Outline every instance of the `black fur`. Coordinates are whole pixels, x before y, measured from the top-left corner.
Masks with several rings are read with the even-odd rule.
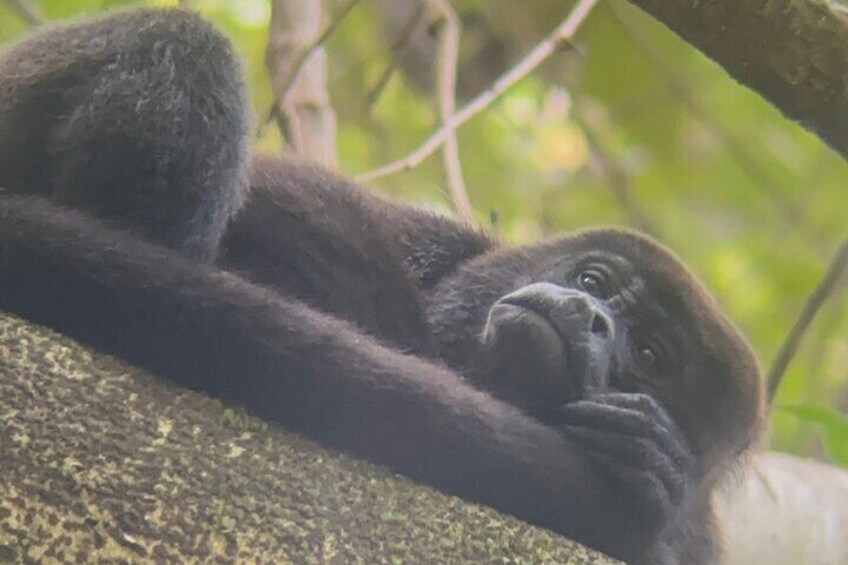
[[[431,353],[433,344],[425,321],[422,300],[426,292],[461,263],[494,247],[495,243],[486,235],[438,215],[390,202],[362,190],[351,182],[316,166],[277,159],[259,158],[254,161],[251,177],[251,196],[226,233],[218,262],[223,267],[243,274],[254,281],[294,295],[323,310],[343,317],[375,336],[402,349],[419,353]]]
[[[244,198],[247,118],[240,70],[226,41],[199,18],[180,12],[143,10],[41,32],[9,49],[0,60],[0,218],[0,308],[48,326],[175,381],[246,405],[251,411],[332,446],[351,451],[460,496],[488,504],[636,563],[704,563],[715,557],[711,491],[756,438],[763,415],[762,385],[749,347],[687,270],[667,251],[646,237],[615,230],[584,231],[524,248],[507,248],[483,234],[444,217],[383,200],[332,174],[297,162],[257,159],[250,174],[251,196],[226,232],[216,268],[201,261],[214,257],[222,227]]]
[[[206,23],[188,13],[145,10],[115,14],[100,24],[84,23],[46,29],[7,49],[0,59],[0,178],[4,189],[48,196],[58,202],[121,221],[149,237],[197,257],[212,261],[228,218],[242,205],[247,161],[248,107],[240,65],[228,42]]]

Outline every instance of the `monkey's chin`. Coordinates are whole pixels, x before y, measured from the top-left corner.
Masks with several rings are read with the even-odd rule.
[[[484,373],[481,377],[481,384],[494,394],[531,412],[563,404],[575,398],[577,392],[569,375],[568,348],[562,337],[545,317],[525,307],[506,303],[497,303],[491,309],[481,339]]]

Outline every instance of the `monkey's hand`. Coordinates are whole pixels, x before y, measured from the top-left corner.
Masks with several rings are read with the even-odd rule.
[[[555,425],[568,437],[578,442],[588,453],[591,461],[597,464],[598,472],[605,474],[622,488],[623,496],[633,499],[631,503],[637,518],[656,527],[662,527],[677,515],[695,482],[695,469],[694,458],[680,430],[662,406],[649,395],[634,393],[607,393],[572,402],[561,407]]]

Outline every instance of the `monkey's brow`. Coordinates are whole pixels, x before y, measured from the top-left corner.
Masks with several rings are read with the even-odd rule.
[[[669,309],[665,307],[662,303],[655,300],[650,300],[643,298],[651,295],[651,290],[643,278],[638,276],[634,276],[630,278],[631,284],[626,286],[622,285],[618,292],[622,298],[628,314],[632,319],[638,321],[641,325],[649,327],[655,325],[656,320],[666,322],[674,319]]]

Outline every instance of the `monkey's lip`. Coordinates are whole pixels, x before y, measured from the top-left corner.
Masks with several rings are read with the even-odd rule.
[[[494,389],[500,386],[500,396],[532,413],[549,406],[559,405],[575,396],[573,379],[568,375],[577,367],[571,358],[570,348],[564,336],[545,312],[529,306],[517,297],[506,300],[500,300],[491,307],[482,338],[484,349],[494,363],[490,385]]]
[[[499,307],[505,309],[506,316],[501,315],[501,324],[512,326],[513,331],[517,330],[526,336],[522,340],[523,348],[520,354],[533,354],[543,353],[549,360],[545,374],[554,381],[550,389],[560,391],[555,395],[558,404],[583,398],[592,391],[602,388],[607,381],[608,366],[603,355],[597,355],[597,340],[592,336],[573,335],[569,330],[567,325],[559,324],[553,319],[550,311],[516,297],[510,297],[497,302],[492,311]],[[549,347],[540,344],[540,338],[548,343]]]
[[[516,297],[506,297],[497,302],[493,309],[499,306],[505,306],[518,309],[523,312],[531,315],[535,319],[540,319],[558,338],[561,344],[564,348],[568,349],[569,345],[569,339],[555,323],[546,312],[542,311],[534,304]]]

